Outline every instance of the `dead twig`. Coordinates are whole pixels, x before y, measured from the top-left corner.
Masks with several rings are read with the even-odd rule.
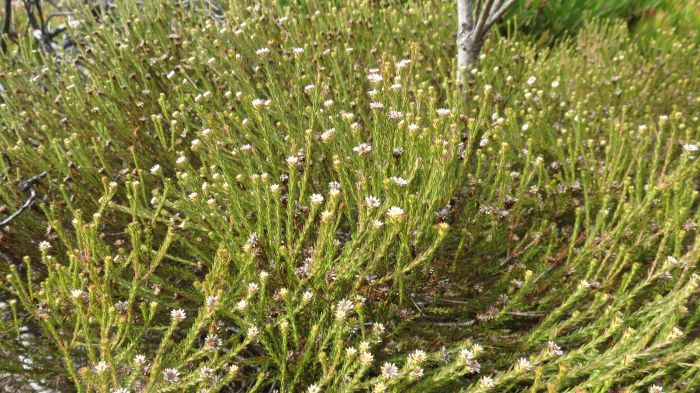
[[[21,190],[25,192],[29,191],[29,196],[27,200],[13,213],[9,216],[0,222],[0,229],[8,225],[18,217],[21,213],[32,205],[37,195],[36,185],[42,178],[46,176],[46,172],[43,172],[38,175],[31,178],[25,181],[20,182],[19,186]]]

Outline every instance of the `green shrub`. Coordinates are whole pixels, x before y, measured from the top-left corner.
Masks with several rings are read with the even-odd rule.
[[[27,391],[32,383],[64,391],[97,392],[235,391],[326,392],[377,391],[654,391],[661,386],[670,391],[693,392],[700,388],[698,244],[696,240],[700,74],[694,71],[699,49],[692,39],[677,38],[677,46],[650,55],[628,39],[626,27],[608,23],[585,27],[578,36],[545,50],[519,38],[491,37],[471,96],[464,97],[453,85],[452,1],[412,2],[382,6],[366,0],[352,0],[343,5],[228,2],[220,19],[173,2],[120,3],[105,21],[86,21],[71,33],[78,38],[79,54],[57,58],[32,51],[31,42],[23,42],[2,61],[0,112],[4,216],[20,206],[34,187],[39,208],[27,209],[2,230],[0,377]],[[45,171],[33,187],[21,182]]]

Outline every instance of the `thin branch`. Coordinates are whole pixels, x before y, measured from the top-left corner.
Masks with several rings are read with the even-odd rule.
[[[37,191],[35,185],[41,179],[46,176],[46,172],[43,172],[38,175],[24,182],[20,183],[20,188],[24,191],[29,191],[29,196],[27,200],[23,203],[21,207],[12,214],[5,219],[0,222],[0,229],[8,225],[13,221],[23,212],[32,205],[37,195]]]
[[[486,0],[482,9],[481,9],[477,23],[474,29],[474,33],[477,37],[481,37],[487,30],[485,27],[486,22],[490,15],[494,0]]]
[[[506,2],[492,14],[486,23],[486,29],[489,29],[495,22],[499,20],[508,9],[514,4],[516,0],[506,0]]]

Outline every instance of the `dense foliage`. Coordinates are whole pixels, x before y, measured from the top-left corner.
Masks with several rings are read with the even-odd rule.
[[[694,392],[700,390],[700,339],[698,211],[700,115],[700,54],[696,36],[674,36],[672,45],[649,46],[630,39],[626,24],[594,23],[554,46],[538,47],[527,36],[491,36],[468,95],[454,86],[454,10],[452,1],[348,2],[230,2],[220,10],[173,1],[122,2],[105,14],[87,14],[67,27],[78,52],[55,55],[39,51],[32,38],[20,39],[0,64],[0,167],[2,219],[21,209],[0,233],[0,376],[7,391],[148,392],[186,391],[373,392],[538,392]]]

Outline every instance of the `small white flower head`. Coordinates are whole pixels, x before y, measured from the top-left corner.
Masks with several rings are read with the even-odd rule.
[[[315,193],[310,196],[310,202],[312,206],[316,206],[320,205],[323,201],[324,199],[323,195],[316,193]]]
[[[529,125],[528,123],[524,123],[521,127],[521,131],[523,131],[523,132],[528,130],[529,129]]]
[[[409,130],[407,131],[414,133],[420,130],[420,126],[417,124],[411,123],[413,124],[408,125],[407,129]]]
[[[367,79],[371,82],[369,83],[376,84],[374,85],[381,83],[383,80],[384,79],[382,75],[375,73],[371,73],[373,74],[368,75]]]
[[[184,155],[180,155],[176,160],[176,164],[178,165],[182,165],[187,162],[187,159]]]
[[[648,388],[648,392],[651,393],[661,393],[664,391],[662,386],[658,385],[653,385]]]
[[[79,289],[74,289],[70,290],[70,297],[75,300],[78,300],[84,298],[86,294],[85,293],[83,290]]]
[[[222,340],[215,334],[208,334],[205,338],[204,343],[204,347],[210,349],[218,349],[222,344]]]
[[[333,106],[334,105],[334,101],[331,99],[327,99],[329,100],[325,100],[323,104],[325,106],[323,107],[329,108]]]
[[[318,385],[314,384],[313,384],[309,386],[307,390],[307,393],[319,393],[322,391],[320,387]]]
[[[94,369],[97,374],[102,374],[108,370],[109,368],[109,366],[107,362],[103,360],[101,360],[96,364]]]
[[[386,215],[388,219],[394,220],[402,218],[404,215],[404,210],[401,208],[396,206],[392,206],[387,210]]]
[[[481,147],[483,147],[487,145],[489,141],[489,139],[488,138],[484,138],[480,140],[479,145]]]
[[[170,313],[171,320],[175,322],[179,322],[183,321],[186,317],[186,312],[182,309],[172,309]]]
[[[483,376],[479,381],[481,387],[487,390],[492,388],[495,386],[495,382],[493,378],[488,376]]]
[[[271,100],[265,100],[258,98],[251,100],[251,104],[254,108],[258,108],[262,106],[269,106],[271,102]]]
[[[552,341],[548,341],[546,345],[547,350],[556,356],[560,356],[564,354],[564,352],[556,343]]]
[[[381,372],[383,377],[387,379],[391,379],[396,377],[398,374],[398,369],[396,365],[392,363],[388,362],[385,362],[381,367]]]
[[[380,109],[384,108],[384,104],[380,102],[371,102],[370,104],[370,108],[373,109]]]
[[[280,185],[276,183],[270,186],[270,191],[273,193],[277,193],[279,191],[280,187]]]
[[[392,110],[387,113],[387,116],[391,119],[395,120],[399,120],[403,118],[403,113],[399,111]]]
[[[357,154],[362,155],[369,153],[372,149],[371,145],[370,145],[366,143],[361,143],[361,144],[353,148],[353,152],[354,150]]]
[[[560,82],[556,80],[552,82],[551,85],[552,88],[555,88],[559,87],[560,83]]]
[[[448,116],[451,114],[451,110],[446,108],[440,108],[436,110],[437,115],[444,117]]]
[[[366,206],[371,209],[374,209],[380,207],[381,203],[380,199],[374,196],[367,196],[369,197],[365,197],[364,201]]]
[[[534,76],[532,76],[528,78],[527,83],[529,85],[533,85],[537,80],[538,79]]]
[[[427,359],[427,355],[425,351],[421,350],[415,350],[415,351],[411,353],[408,357],[408,362],[415,365],[419,365],[426,361]]]
[[[302,300],[303,302],[307,302],[311,300],[313,298],[313,294],[310,290],[306,290],[302,295]]]
[[[265,56],[269,54],[270,53],[270,49],[266,47],[262,48],[261,48],[255,51],[256,55],[261,56]]]
[[[41,252],[45,252],[52,248],[51,244],[47,241],[41,241],[38,246],[38,247]]]
[[[400,177],[392,176],[391,178],[390,176],[390,181],[399,186],[402,187],[406,186],[408,183],[408,181]]]
[[[309,94],[317,87],[313,84],[309,84],[304,87],[304,92],[307,94]]]
[[[286,162],[289,167],[293,167],[297,166],[299,162],[299,158],[296,156],[289,156],[286,160]]]
[[[238,311],[242,311],[246,309],[248,305],[248,301],[246,299],[242,299],[236,303],[236,308]]]
[[[458,354],[458,360],[465,363],[475,358],[473,352],[468,349],[461,349]]]
[[[357,353],[357,349],[353,347],[347,347],[345,351],[345,355],[347,359],[352,359]]]
[[[155,175],[160,173],[161,171],[161,166],[158,164],[156,164],[152,166],[150,170],[150,173]]]
[[[336,306],[335,312],[335,316],[337,320],[341,321],[345,319],[347,315],[347,313],[353,309],[354,308],[354,304],[349,300],[346,299],[339,301]]]
[[[667,256],[666,260],[671,263],[671,264],[676,265],[679,263],[678,259],[672,256]]]
[[[413,379],[419,379],[423,377],[424,373],[424,372],[423,368],[419,367],[416,367],[412,369],[409,374],[409,377]]]
[[[700,148],[698,145],[694,144],[684,144],[683,147],[684,150],[688,152],[695,152],[699,150]]]
[[[321,139],[323,142],[327,142],[330,141],[335,134],[336,130],[335,128],[330,128],[322,133],[321,135]]]
[[[112,393],[130,393],[130,391],[126,388],[116,388],[109,391]]]
[[[258,328],[254,326],[252,326],[248,328],[247,333],[247,338],[251,340],[252,340],[256,339],[260,332]]]
[[[162,375],[164,379],[167,383],[172,383],[170,384],[177,382],[180,378],[180,374],[178,370],[174,368],[167,368],[163,370]]]
[[[212,295],[211,295],[206,298],[205,303],[208,309],[209,308],[213,308],[217,305],[219,300],[218,296]]]
[[[300,55],[304,53],[304,48],[298,47],[291,48],[294,55]]]
[[[212,378],[214,374],[214,370],[209,366],[205,366],[202,366],[199,371],[201,377],[206,380],[206,379],[210,379]]]
[[[141,366],[145,364],[146,363],[146,359],[145,355],[141,354],[138,354],[134,356],[133,361],[136,366]]]
[[[522,357],[517,360],[516,367],[516,369],[524,371],[528,371],[532,369],[532,365],[528,358],[524,358],[526,357]]]
[[[397,69],[401,69],[404,68],[410,64],[412,60],[408,59],[403,59],[396,63],[395,62],[395,66]]]
[[[371,353],[367,351],[363,351],[359,356],[358,360],[363,367],[366,367],[370,365],[374,359],[374,357]]]
[[[384,224],[385,223],[380,220],[373,220],[371,224],[374,229],[378,229],[382,227]]]

